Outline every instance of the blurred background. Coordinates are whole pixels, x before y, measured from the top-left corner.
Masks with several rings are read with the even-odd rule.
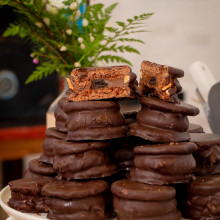
[[[118,5],[114,11],[109,25],[114,26],[115,21],[123,21],[130,17],[146,12],[152,12],[156,13],[147,21],[147,29],[149,32],[136,34],[136,37],[145,41],[146,45],[134,45],[141,52],[141,56],[126,54],[127,58],[132,61],[133,65],[132,69],[139,77],[140,66],[142,59],[183,69],[185,72],[185,77],[179,80],[183,87],[184,101],[200,108],[200,113],[197,117],[190,118],[190,122],[201,124],[205,132],[211,132],[203,107],[203,105],[196,92],[196,84],[189,71],[189,66],[198,60],[204,62],[210,69],[216,81],[220,81],[220,76],[219,72],[220,66],[220,0],[125,0],[120,0]],[[55,75],[44,80],[26,86],[24,83],[28,75],[36,67],[29,56],[31,52],[31,46],[18,39],[3,39],[1,35],[8,24],[14,17],[10,9],[0,10],[0,71],[8,70],[6,79],[0,82],[0,156],[1,163],[0,168],[0,185],[6,185],[8,180],[18,178],[23,173],[31,154],[40,152],[46,126],[46,112],[50,104],[62,89],[59,78]],[[9,94],[2,96],[4,87],[6,82],[12,83],[11,90]],[[91,4],[94,2],[103,2],[107,5],[117,2],[113,0],[91,0]]]

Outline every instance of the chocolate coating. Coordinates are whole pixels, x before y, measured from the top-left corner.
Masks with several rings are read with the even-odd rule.
[[[58,101],[58,106],[56,108],[54,113],[55,121],[56,129],[62,132],[67,132],[66,123],[66,119],[67,121],[68,116],[60,106]]]
[[[191,142],[179,142],[181,143],[157,144],[151,144],[138,146],[134,148],[135,155],[134,160],[134,167],[130,174],[131,179],[146,183],[163,185],[164,184],[180,182],[189,182],[193,177],[193,172],[196,166],[195,160],[192,154],[197,148],[195,144]]]
[[[90,181],[85,181],[81,182],[77,181],[72,182],[66,181],[57,181],[51,182],[45,185],[42,189],[42,194],[49,197],[53,197],[63,199],[65,200],[76,199],[84,198],[90,196],[94,196],[103,193],[107,190],[108,186],[106,182],[101,180],[94,180]]]
[[[114,208],[115,206],[115,210],[120,216],[127,217],[125,216],[129,217],[131,216],[134,218],[140,218],[156,216],[161,216],[161,218],[165,215],[171,212],[176,211],[176,202],[175,198],[169,199],[171,200],[159,201],[141,201],[124,199],[114,196],[113,203]]]
[[[132,200],[149,201],[164,201],[174,198],[176,193],[174,188],[169,186],[164,186],[148,185],[140,182],[136,182],[129,180],[121,180],[114,182],[111,187],[111,192],[115,195],[121,198]]]
[[[144,96],[140,98],[140,102],[142,106],[141,110],[137,114],[137,122],[129,125],[128,128],[128,134],[132,136],[137,136],[146,140],[154,142],[162,143],[173,142],[188,141],[190,137],[187,131],[189,124],[188,120],[187,115],[191,115],[191,116],[199,114],[199,109],[191,105],[185,104],[179,104],[169,103],[155,98],[151,98]]]
[[[157,172],[149,170],[145,170],[137,168],[132,168],[130,172],[130,179],[134,181],[141,182],[149,184],[162,185],[166,185],[176,183],[186,183],[191,181],[194,177],[193,173],[181,174],[170,175],[164,174]]]
[[[29,170],[31,169],[26,169],[28,170],[25,170],[23,179],[24,177],[25,179],[28,178],[48,178],[48,176],[43,175],[35,173],[31,171]]]
[[[142,96],[139,100],[142,106],[157,110],[163,111],[165,112],[178,113],[183,115],[194,116],[198,115],[199,113],[199,109],[196,107],[192,105],[184,103],[176,104],[163,101],[156,98],[151,98],[146,96]]]
[[[174,113],[164,112],[148,108],[143,108],[142,106],[142,109],[138,112],[137,116],[137,120],[140,125],[146,126],[150,126],[163,129],[179,131],[179,132],[183,132],[187,131],[189,124],[189,122],[187,116],[183,116],[182,114],[178,113]]]
[[[40,162],[39,159],[34,159],[29,162],[29,170],[34,173],[47,176],[54,176],[56,174],[56,170],[50,165],[45,164]]]
[[[41,191],[41,189],[46,183],[54,181],[54,179],[49,177],[43,179],[39,178],[36,178],[20,179],[12,181],[9,182],[10,190],[13,192],[18,192],[24,194],[36,195],[40,195]]]
[[[79,101],[69,102],[66,98],[62,98],[58,103],[59,106],[67,116],[65,123],[65,127],[68,132],[67,136],[67,140],[77,141],[84,140],[104,140],[114,138],[124,137],[126,134],[125,121],[124,117],[120,112],[120,105],[115,101]]]
[[[52,139],[46,138],[43,144],[43,146],[44,154],[50,156],[59,155],[78,154],[83,153],[87,151],[92,150],[104,149],[110,147],[110,143],[106,141],[94,141],[86,142],[88,141],[82,142],[75,142],[63,140]]]
[[[113,127],[99,128],[80,130],[72,131],[68,131],[67,140],[81,141],[82,140],[105,140],[112,139],[116,138],[125,137],[127,132],[125,126],[121,126],[119,127]]]
[[[45,132],[46,137],[58,139],[62,140],[66,139],[66,133],[58,131],[56,128],[52,127],[51,128],[47,128]]]
[[[114,195],[113,201],[113,205],[114,209],[117,214],[117,219],[136,219],[140,220],[149,219],[157,219],[155,220],[164,219],[176,219],[180,220],[181,216],[180,212],[176,210],[175,189],[170,186],[164,186],[148,185],[143,183],[126,180],[121,180],[114,182],[111,186],[111,191]]]
[[[115,164],[107,163],[102,165],[89,168],[85,170],[77,171],[79,172],[74,172],[74,173],[69,171],[67,172],[58,172],[58,174],[57,178],[60,179],[65,179],[69,180],[73,179],[77,180],[86,179],[94,179],[106,177],[110,176],[116,172],[116,166]]]
[[[201,125],[195,124],[193,123],[189,123],[189,125],[188,132],[191,133],[204,133],[204,131]]]
[[[85,170],[93,167],[100,166],[109,162],[108,156],[107,152],[95,150],[90,150],[92,151],[87,151],[82,154],[73,154],[61,156],[58,156],[58,155],[54,157],[54,165],[53,167],[60,173],[72,172],[74,173],[76,172]],[[73,165],[74,163],[74,167]]]
[[[58,214],[70,214],[75,212],[88,211],[96,211],[103,214],[104,216],[105,206],[105,199],[103,195],[101,194],[98,195],[85,197],[84,198],[80,198],[67,200],[51,197],[47,198],[46,200],[46,204],[53,213]]]
[[[219,219],[220,217],[220,193],[219,195],[220,189],[220,175],[213,175],[209,176],[199,177],[193,182],[191,183],[190,184],[188,188],[187,200],[186,217],[195,220],[203,219],[201,220],[209,219]]]
[[[20,179],[13,181],[9,182],[9,184],[11,192],[11,197],[8,202],[8,205],[13,208],[19,211],[26,212],[33,212],[35,213],[44,212],[48,211],[45,205],[45,201],[43,197],[41,195],[41,190],[43,186],[49,182],[54,181],[54,180],[55,179],[47,177],[49,178],[36,178]]]
[[[184,141],[188,141],[190,137],[189,136],[188,132],[179,132],[172,130],[167,130],[153,127],[147,126],[143,126],[137,123],[132,123],[134,124],[129,125],[129,129],[128,134],[132,136],[137,136],[150,141],[159,143],[176,142]]]
[[[196,171],[195,171],[197,175],[203,175],[220,173],[220,135],[204,133],[193,133],[195,134],[190,134],[191,140],[193,142],[197,145],[198,149],[194,152],[194,156],[196,160]]]
[[[189,154],[195,152],[197,148],[196,144],[192,142],[178,142],[176,143],[172,142],[168,144],[145,144],[134,148],[134,153],[137,154],[141,154],[146,155],[144,154],[155,155],[174,155],[185,154]]]

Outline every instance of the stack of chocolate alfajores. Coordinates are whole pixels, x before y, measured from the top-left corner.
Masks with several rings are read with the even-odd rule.
[[[184,76],[184,72],[179,69],[146,61],[143,61],[141,67],[141,75],[139,87],[135,75],[128,66],[123,66],[80,68],[74,69],[67,79],[69,89],[65,98],[60,99],[55,111],[56,127],[47,129],[43,147],[43,152],[40,158],[31,161],[23,179],[13,181],[9,183],[12,192],[12,196],[8,203],[11,207],[23,212],[48,212],[48,218],[58,220],[80,220],[89,219],[101,220],[109,218],[111,210],[109,188],[110,184],[113,197],[113,206],[117,219],[122,220],[128,219],[137,220],[181,220],[181,215],[193,219],[217,219],[220,215],[220,183],[219,179],[220,167],[220,136],[204,133],[201,126],[189,123],[187,116],[196,116],[199,112],[198,108],[188,104],[181,103],[177,95],[182,89],[177,78]],[[137,112],[121,112],[119,103],[124,100],[130,102],[138,98],[142,109]],[[195,176],[202,175],[196,179]]]

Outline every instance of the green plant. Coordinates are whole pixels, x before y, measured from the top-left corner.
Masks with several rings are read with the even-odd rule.
[[[13,36],[18,36],[30,41],[34,46],[32,55],[34,64],[40,62],[35,71],[28,77],[26,83],[42,79],[56,71],[62,76],[68,75],[74,67],[83,67],[96,66],[101,62],[107,63],[112,62],[125,63],[132,66],[130,61],[120,55],[125,52],[140,54],[138,50],[129,45],[135,42],[144,44],[142,40],[130,37],[134,33],[141,32],[145,32],[144,27],[144,21],[150,17],[153,13],[145,13],[126,20],[125,22],[117,21],[115,27],[109,27],[107,24],[117,3],[111,5],[106,7],[102,4],[87,5],[85,12],[81,14],[79,9],[87,2],[83,0],[80,2],[77,0],[66,0],[58,7],[54,6],[51,0],[1,0],[0,5],[8,5],[13,7],[19,17],[7,28],[3,35],[4,37]],[[78,22],[82,23],[81,27]]]

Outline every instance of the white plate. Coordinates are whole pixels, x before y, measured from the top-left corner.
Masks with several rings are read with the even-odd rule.
[[[11,196],[11,192],[9,186],[8,186],[4,188],[3,188],[0,193],[0,205],[4,210],[10,217],[6,220],[36,220],[49,219],[45,217],[48,214],[37,214],[23,213],[16,210],[8,206],[7,202]]]

